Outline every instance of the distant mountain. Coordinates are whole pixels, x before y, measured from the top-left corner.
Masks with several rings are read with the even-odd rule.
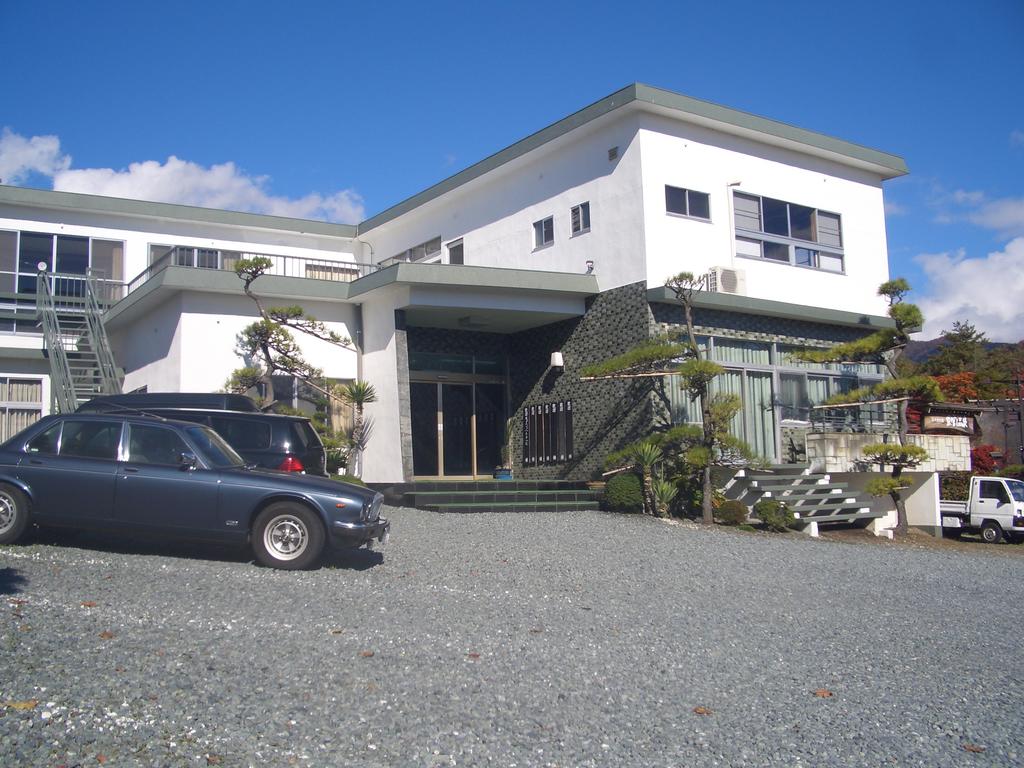
[[[904,354],[913,362],[919,364],[925,361],[940,350],[945,343],[943,337],[939,337],[931,340],[911,340],[908,344]],[[989,342],[986,346],[987,350],[991,350],[1003,347],[1012,347],[1017,345],[1011,343],[995,342]]]

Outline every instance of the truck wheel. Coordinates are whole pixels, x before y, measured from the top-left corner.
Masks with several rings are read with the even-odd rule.
[[[318,560],[325,544],[325,532],[318,516],[302,505],[289,502],[281,502],[270,505],[259,514],[253,526],[252,535],[252,547],[257,560],[265,566],[281,569],[296,570],[308,568]]]
[[[29,505],[28,500],[24,493],[15,487],[7,485],[0,485],[0,545],[14,543],[22,536],[29,523]]]
[[[998,544],[1003,538],[1003,532],[999,524],[990,520],[984,522],[981,528],[981,534],[982,538],[986,543],[993,544]]]

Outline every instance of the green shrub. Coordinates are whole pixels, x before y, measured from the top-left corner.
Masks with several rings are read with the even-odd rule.
[[[1024,465],[1020,464],[1016,464],[1014,465],[1009,465],[998,472],[999,476],[1024,480]]]
[[[780,501],[773,499],[762,499],[754,505],[754,514],[769,530],[781,532],[786,530],[796,521],[793,513]]]
[[[366,483],[359,478],[352,475],[343,474],[341,475],[330,475],[331,479],[356,485],[366,487]]]
[[[612,477],[606,484],[604,496],[604,504],[607,509],[620,512],[641,512],[643,505],[642,491],[640,478],[632,472],[623,472]]]
[[[739,526],[747,523],[748,515],[747,507],[739,501],[731,499],[727,499],[718,506],[714,513],[716,521],[722,524],[732,526]]]
[[[939,473],[940,490],[940,498],[947,500],[951,500],[966,501],[968,497],[969,485],[971,473],[962,471],[948,471]]]

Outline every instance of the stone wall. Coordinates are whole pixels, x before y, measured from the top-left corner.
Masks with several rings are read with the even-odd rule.
[[[865,465],[862,451],[864,446],[883,441],[883,435],[856,433],[807,433],[807,459],[813,471],[830,473],[876,470],[876,466]],[[908,436],[908,442],[926,448],[930,458],[914,470],[920,472],[953,471],[970,471],[970,445],[968,436],[950,435],[925,435],[913,434]],[[890,441],[896,441],[896,435],[889,435]]]
[[[769,342],[776,341],[788,344],[815,346],[838,343],[858,339],[870,333],[870,329],[835,325],[761,315],[701,308],[697,307],[694,311],[695,332],[700,335],[723,335],[750,340]],[[676,333],[685,328],[685,319],[681,305],[658,302],[651,305],[656,333]]]
[[[641,282],[620,287],[595,296],[589,301],[585,316],[514,334],[510,339],[510,358],[511,396],[513,407],[520,418],[524,406],[571,400],[573,405],[574,454],[571,463],[523,468],[518,458],[522,456],[522,430],[517,428],[514,449],[517,478],[588,480],[600,475],[605,455],[649,433],[655,420],[652,401],[655,384],[651,379],[580,381],[582,367],[622,353],[649,338],[652,322],[646,295],[646,284]],[[563,352],[565,366],[562,372],[553,372],[549,366],[552,351]]]

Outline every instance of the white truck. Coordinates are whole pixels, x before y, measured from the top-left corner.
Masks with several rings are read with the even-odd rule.
[[[1024,540],[1024,481],[1006,478],[977,476],[971,478],[968,501],[940,500],[940,514],[943,533],[956,536],[962,533],[980,533],[985,542],[998,543],[1005,538],[1012,540]]]

